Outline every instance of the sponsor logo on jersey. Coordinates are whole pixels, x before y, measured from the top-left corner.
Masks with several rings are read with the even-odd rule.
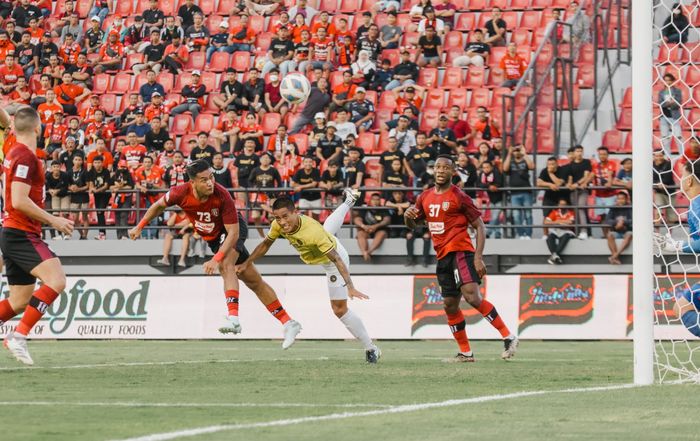
[[[429,230],[431,234],[439,235],[444,233],[445,231],[445,227],[444,222],[428,222],[428,224]]]
[[[211,222],[208,223],[195,220],[195,229],[200,232],[205,233],[209,233],[213,232],[215,227],[215,223]]]

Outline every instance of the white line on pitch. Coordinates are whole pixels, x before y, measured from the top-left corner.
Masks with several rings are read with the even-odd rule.
[[[365,417],[418,411],[467,404],[474,404],[486,402],[561,393],[580,393],[624,389],[638,386],[632,384],[617,385],[557,390],[526,391],[507,394],[492,395],[461,399],[456,399],[439,402],[402,405],[376,410],[336,413],[318,416],[275,420],[265,422],[208,426],[169,432],[159,433],[124,439],[119,441],[166,441],[181,438],[221,432],[248,429],[287,426],[311,422],[338,420],[356,417]]]
[[[235,359],[213,360],[194,360],[172,361],[150,362],[131,362],[115,363],[93,364],[58,366],[48,366],[44,367],[40,366],[26,367],[0,367],[0,371],[36,370],[40,369],[47,370],[76,369],[108,368],[111,367],[128,367],[151,366],[160,366],[197,364],[220,363],[241,363],[264,362],[302,361],[325,361],[330,359],[327,357],[319,357],[317,358],[285,358],[263,359]]]
[[[56,401],[0,401],[0,406],[64,406],[87,407],[100,407],[167,408],[322,408],[326,407],[337,408],[390,408],[395,405],[383,404],[361,403],[345,403],[341,404],[331,403],[326,404],[320,403],[153,403],[131,402],[78,402]]]

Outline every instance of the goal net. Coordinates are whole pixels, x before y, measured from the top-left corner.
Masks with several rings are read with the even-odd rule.
[[[699,328],[693,329],[693,324],[697,322],[697,309],[700,303],[700,253],[691,249],[687,245],[697,233],[697,220],[691,206],[691,200],[699,194],[685,185],[683,175],[688,163],[693,163],[700,177],[700,145],[696,144],[700,123],[700,32],[700,0],[683,1],[671,0],[656,0],[652,2],[634,2],[638,7],[653,7],[653,41],[652,100],[654,161],[653,165],[654,189],[653,196],[654,238],[657,244],[654,271],[654,358],[656,382],[700,382],[700,340],[693,333],[700,335]]]

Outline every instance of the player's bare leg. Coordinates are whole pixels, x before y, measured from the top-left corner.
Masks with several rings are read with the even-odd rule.
[[[460,290],[465,300],[473,307],[479,311],[482,315],[493,327],[497,329],[503,338],[504,344],[504,350],[502,354],[502,359],[510,359],[515,355],[519,342],[518,338],[512,334],[501,318],[493,304],[481,297],[478,284],[474,283],[468,283],[461,286]]]
[[[444,307],[448,320],[448,324],[453,335],[459,347],[459,352],[455,357],[444,360],[446,362],[473,362],[475,361],[466,332],[466,321],[460,307],[461,296],[446,296],[444,299]]]
[[[347,300],[330,300],[331,308],[336,316],[346,327],[352,335],[362,343],[366,351],[366,359],[368,363],[376,363],[381,356],[381,352],[373,342],[365,328],[363,323],[360,318],[347,308]]]
[[[239,280],[255,293],[259,300],[268,310],[271,314],[283,324],[284,332],[284,340],[282,346],[283,349],[287,349],[293,345],[297,336],[302,330],[301,324],[295,320],[291,319],[287,312],[281,304],[276,294],[270,285],[264,281],[255,265],[249,265],[246,270],[239,274]]]
[[[13,300],[9,305],[15,304],[18,309],[24,309],[24,314],[16,329],[5,338],[4,345],[17,360],[28,365],[34,364],[27,347],[27,336],[36,323],[40,320],[48,308],[66,287],[66,276],[58,258],[54,257],[45,261],[38,265],[31,271],[32,275],[42,281],[42,285],[27,298],[28,292],[34,286],[28,285],[10,287]]]

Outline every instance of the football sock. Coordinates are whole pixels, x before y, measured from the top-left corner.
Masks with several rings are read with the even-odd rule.
[[[507,338],[511,335],[510,331],[504,323],[494,306],[486,300],[482,300],[480,305],[477,309],[482,315],[493,327],[497,329],[503,338]]]
[[[332,235],[336,235],[340,229],[343,224],[345,218],[348,213],[352,207],[351,203],[354,204],[353,200],[347,200],[338,206],[329,216],[325,221],[323,225],[324,229]]]
[[[239,316],[239,290],[226,290],[225,292],[226,302],[229,314],[229,315],[234,316]]]
[[[47,285],[43,284],[37,291],[36,290],[30,300],[28,305],[20,322],[17,326],[16,331],[19,335],[27,336],[30,331],[41,318],[49,307],[60,294]]]
[[[266,306],[269,312],[283,324],[287,323],[290,319],[289,315],[281,304],[279,300],[276,300]]]
[[[376,348],[368,334],[362,320],[349,309],[340,319],[340,320],[346,327],[354,337],[358,339],[364,346],[367,351]]]
[[[18,314],[13,310],[10,304],[8,299],[4,299],[0,304],[0,325],[8,321]]]
[[[448,324],[453,335],[458,344],[461,353],[467,354],[471,352],[469,341],[466,332],[466,324],[463,312],[459,311],[454,314],[447,314]]]

